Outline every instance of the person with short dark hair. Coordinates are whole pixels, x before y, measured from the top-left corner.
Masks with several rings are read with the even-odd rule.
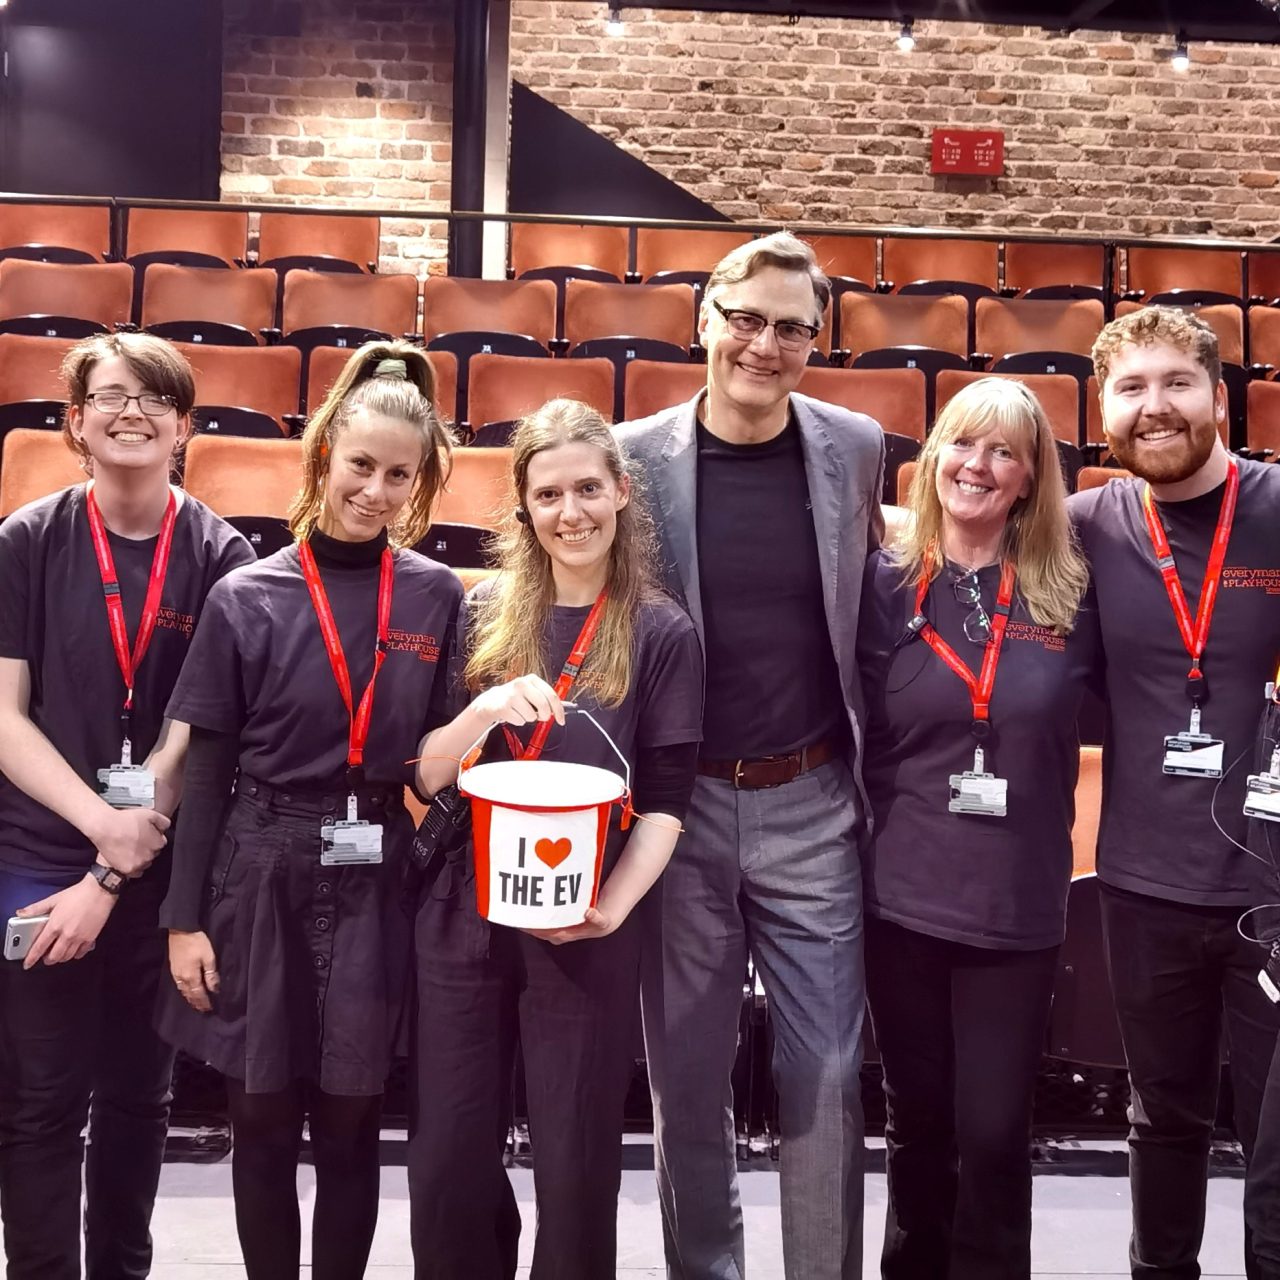
[[[363,1277],[378,1213],[380,1104],[404,1005],[410,939],[401,881],[412,826],[403,801],[421,735],[446,718],[447,683],[442,672],[463,591],[452,571],[410,550],[426,533],[429,511],[447,473],[449,442],[432,406],[435,381],[426,354],[412,344],[374,342],[355,351],[304,434],[302,487],[289,516],[296,543],[229,578],[213,592],[168,708],[171,719],[191,727],[184,802],[176,826],[173,882],[162,909],[173,979],[159,1017],[170,1042],[224,1074],[233,1136],[232,1179],[237,1225],[248,1280],[298,1275],[301,1231],[296,1178],[305,1119],[317,1175],[311,1268],[327,1280]]]
[[[1245,1203],[1280,1197],[1274,1162],[1264,1187],[1252,1162],[1263,1091],[1276,1046],[1280,1017],[1256,979],[1267,953],[1240,935],[1242,911],[1276,899],[1277,869],[1249,853],[1243,805],[1265,685],[1275,676],[1280,620],[1280,468],[1231,456],[1226,447],[1227,403],[1215,333],[1205,322],[1176,308],[1153,305],[1114,321],[1102,330],[1093,350],[1107,444],[1130,476],[1074,496],[1069,505],[1094,577],[1105,661],[1107,722],[1103,761],[1103,805],[1097,864],[1109,969],[1132,1086],[1129,1146],[1133,1220],[1130,1259],[1134,1276],[1196,1277],[1204,1221],[1208,1159],[1216,1114],[1224,1030],[1229,1053],[1235,1127],[1247,1160]],[[1280,1240],[1272,1230],[1268,1258],[1245,1241],[1249,1276],[1280,1274]]]
[[[642,464],[655,506],[668,588],[688,606],[703,645],[707,673],[703,741],[686,830],[660,887],[661,912],[646,952],[643,1004],[646,1049],[655,1109],[656,1160],[669,1274],[675,1280],[741,1276],[745,1265],[731,1086],[748,957],[762,982],[773,1014],[773,1078],[777,1085],[784,1264],[788,1280],[848,1280],[862,1271],[863,1131],[859,1073],[864,996],[860,848],[868,809],[859,775],[863,754],[862,694],[854,651],[865,557],[882,535],[883,434],[872,419],[795,393],[822,325],[831,287],[807,244],[779,232],[736,248],[715,267],[704,295],[698,329],[707,353],[707,388],[689,402],[617,429],[624,445]]]
[[[1032,1188],[1030,1150],[1032,1100],[1043,1047],[1072,870],[1071,832],[1079,757],[1076,714],[1097,659],[1096,615],[1087,599],[1088,573],[1066,515],[1064,483],[1051,427],[1035,394],[1017,382],[984,378],[962,389],[942,410],[920,456],[908,503],[908,521],[891,549],[874,552],[868,563],[858,647],[868,715],[865,779],[874,815],[874,838],[864,860],[869,1005],[885,1075],[888,1210],[881,1271],[886,1280],[948,1277],[952,1280],[1017,1280],[1030,1274]]]
[[[165,709],[211,589],[223,576],[255,559],[248,543],[206,507],[169,483],[173,463],[190,433],[195,381],[185,360],[169,343],[146,334],[103,334],[73,346],[62,365],[69,402],[62,431],[91,479],[23,506],[0,525],[0,921],[47,916],[23,962],[0,960],[0,1211],[10,1280],[72,1280],[80,1276],[81,1134],[87,1118],[90,1142],[84,1170],[84,1259],[89,1280],[136,1280],[149,1274],[152,1252],[149,1227],[166,1139],[173,1052],[153,1030],[153,1011],[165,960],[157,916],[169,873],[165,833],[180,794],[186,730],[165,718]]]
[[[517,1046],[522,1047],[538,1214],[532,1273],[564,1280],[597,1280],[615,1275],[617,1206],[622,1164],[623,1103],[633,1073],[643,901],[672,856],[692,787],[701,719],[702,659],[691,621],[655,581],[652,522],[612,430],[598,412],[574,401],[554,400],[523,419],[512,438],[513,511],[498,550],[499,575],[468,596],[469,640],[462,655],[467,706],[423,743],[423,787],[432,794],[458,776],[457,758],[500,723],[504,731],[490,753],[496,760],[530,755],[618,771],[611,738],[632,776],[632,826],[614,807],[604,839],[598,896],[580,924],[547,930],[493,923],[480,916],[471,849],[462,849],[427,878],[416,926],[418,988],[414,1118],[408,1147],[412,1235],[416,1280],[513,1280],[521,1218],[503,1164]],[[550,679],[577,663],[572,685]]]

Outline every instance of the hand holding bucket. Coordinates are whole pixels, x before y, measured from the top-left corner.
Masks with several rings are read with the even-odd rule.
[[[628,804],[630,796],[630,767],[612,739],[588,711],[570,706],[566,708],[586,717],[607,741],[622,765],[624,775],[593,766],[538,759],[505,761],[459,768],[458,788],[471,799],[478,911],[491,922],[525,929],[550,930],[581,924],[597,899],[610,817],[614,804]]]

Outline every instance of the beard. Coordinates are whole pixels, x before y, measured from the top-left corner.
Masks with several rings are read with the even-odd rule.
[[[1212,454],[1218,435],[1216,424],[1211,420],[1192,423],[1178,414],[1171,414],[1157,423],[1150,420],[1139,420],[1127,437],[1120,438],[1107,434],[1107,442],[1116,460],[1134,475],[1153,484],[1174,484],[1188,479],[1203,467]],[[1158,425],[1179,429],[1182,435],[1158,449],[1150,449],[1138,440],[1139,433]]]

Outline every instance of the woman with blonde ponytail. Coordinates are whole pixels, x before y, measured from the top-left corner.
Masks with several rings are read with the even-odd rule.
[[[598,719],[630,764],[636,822],[624,833],[615,812],[606,843],[602,888],[583,925],[554,931],[526,931],[490,924],[478,915],[469,856],[445,863],[424,891],[417,918],[416,1116],[410,1134],[409,1177],[415,1274],[419,1280],[512,1280],[521,1221],[503,1165],[517,1043],[523,1050],[531,1132],[536,1148],[537,1229],[532,1274],[559,1280],[591,1280],[614,1275],[624,1097],[631,1077],[640,966],[640,905],[671,857],[691,792],[701,728],[702,660],[693,623],[655,584],[652,524],[619,445],[598,412],[572,401],[556,399],[525,419],[513,435],[512,513],[498,545],[499,575],[468,596],[463,711],[421,744],[420,788],[430,795],[457,775],[456,758],[492,727],[489,751],[496,759],[526,751],[536,725],[549,726],[544,756],[617,769],[610,748],[589,721],[570,713],[552,685],[570,654],[596,628],[568,699]]]
[[[301,1230],[295,1178],[304,1120],[309,1126],[316,1177],[311,1273],[329,1280],[363,1277],[378,1211],[380,1102],[403,1006],[410,939],[401,897],[402,871],[412,827],[402,800],[417,742],[450,716],[446,667],[463,591],[453,572],[407,549],[421,539],[448,466],[449,442],[432,406],[432,373],[423,351],[399,342],[369,344],[357,350],[303,434],[303,485],[289,516],[296,544],[229,577],[212,592],[168,709],[174,721],[191,727],[183,803],[176,831],[172,882],[163,909],[173,983],[161,1012],[161,1030],[174,1044],[224,1073],[234,1140],[233,1183],[237,1223],[248,1280],[298,1276]]]
[[[858,646],[867,709],[864,778],[874,817],[874,842],[863,858],[868,1001],[885,1074],[889,1207],[882,1266],[884,1280],[937,1276],[959,1280],[1030,1275],[1031,1183],[1029,1148],[1032,1095],[1043,1043],[1072,869],[1073,794],[1078,768],[1077,710],[1099,648],[1086,566],[1067,520],[1064,484],[1052,432],[1036,396],[1019,382],[990,378],[973,382],[946,404],[924,446],[910,495],[910,521],[896,547],[874,553],[867,564]]]

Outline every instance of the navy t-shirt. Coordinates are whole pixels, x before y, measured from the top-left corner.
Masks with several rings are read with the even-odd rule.
[[[617,707],[602,707],[587,689],[575,687],[569,700],[590,713],[607,732],[634,771],[638,750],[700,741],[702,730],[703,657],[693,622],[676,603],[663,599],[641,605],[635,620],[633,636],[633,675],[630,691]],[[540,758],[590,765],[622,773],[622,765],[599,731],[583,716],[568,712],[564,728],[553,725]],[[546,649],[547,669],[554,672],[562,668],[590,612],[590,607],[554,606]],[[511,758],[500,729],[490,733],[484,757],[487,761]],[[497,580],[476,585],[468,599],[471,604],[495,588]],[[527,745],[535,726],[531,725],[513,730],[523,745]],[[616,807],[612,815],[615,840],[620,813]],[[470,698],[464,691],[455,694],[464,704]]]
[[[1190,662],[1157,564],[1141,505],[1144,482],[1125,478],[1071,497],[1069,505],[1096,583],[1106,669],[1107,723],[1103,765],[1103,808],[1097,871],[1103,882],[1130,891],[1193,905],[1240,906],[1273,899],[1277,889],[1269,868],[1234,843],[1247,844],[1247,824],[1241,809],[1266,682],[1274,677],[1280,646],[1280,467],[1238,459],[1240,482],[1237,507],[1203,665],[1209,695],[1203,709],[1202,731],[1224,741],[1224,780],[1162,774],[1165,737],[1188,729],[1190,706],[1185,687]],[[1223,486],[1188,501],[1156,503],[1194,619],[1224,491]]]
[[[124,686],[111,638],[99,567],[94,553],[82,483],[21,507],[0,525],[0,657],[26,661],[30,674],[29,717],[88,786],[99,792],[97,771],[120,760]],[[157,623],[136,678],[131,738],[134,761],[141,764],[156,744],[169,698],[212,587],[234,568],[254,563],[254,553],[245,539],[196,499],[184,494],[179,507]],[[76,829],[0,775],[0,871],[72,882],[94,861],[93,846]],[[131,648],[137,633],[157,539],[128,539],[108,532]]]
[[[864,777],[874,815],[874,841],[864,860],[865,908],[871,914],[931,936],[992,949],[1033,949],[1054,946],[1063,939],[1067,891],[1072,871],[1071,831],[1079,756],[1076,721],[1080,700],[1097,662],[1097,621],[1091,596],[1085,596],[1073,631],[1065,637],[1033,621],[1016,589],[991,699],[991,736],[985,741],[986,771],[1008,780],[1006,818],[949,813],[949,776],[973,769],[972,704],[967,685],[906,625],[914,615],[915,585],[904,585],[900,568],[881,550],[870,556],[865,576],[858,650],[868,715]],[[977,676],[985,648],[966,639],[962,626],[973,605],[959,602],[951,585],[960,571],[948,565],[929,587],[922,613]],[[999,585],[999,565],[978,571],[982,602],[991,617]]]
[[[792,752],[844,732],[844,701],[826,614],[815,529],[799,428],[792,417],[782,432],[764,443],[742,445],[721,440],[699,423],[697,430],[697,529],[700,587],[706,646],[707,681],[703,755],[712,760],[753,759]]]
[[[278,787],[319,790],[345,787],[350,721],[330,664],[295,546],[290,546],[226,580],[213,591],[167,711],[171,719],[238,736],[240,772]],[[369,785],[408,785],[416,768],[408,764],[423,733],[448,719],[447,659],[464,590],[453,571],[413,552],[396,551],[388,652],[378,679],[363,765]],[[377,630],[378,563],[357,566],[319,565],[346,658],[354,699],[357,705],[372,672]]]

